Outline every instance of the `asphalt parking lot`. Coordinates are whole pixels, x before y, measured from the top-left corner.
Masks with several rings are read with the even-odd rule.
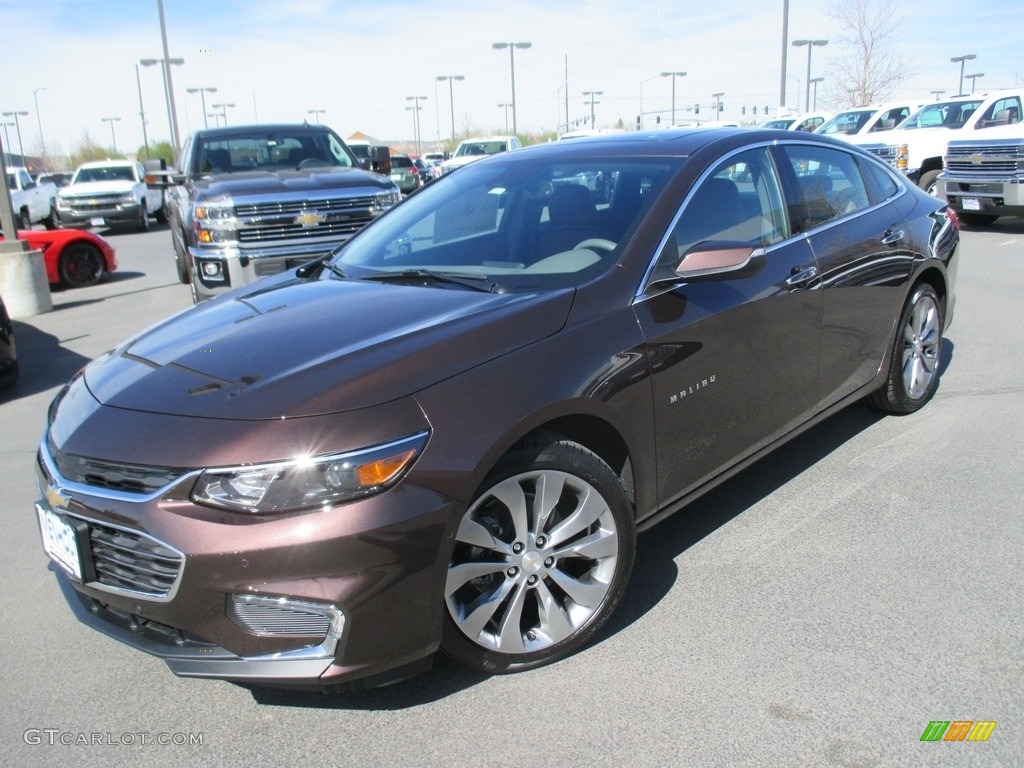
[[[591,647],[559,664],[517,676],[484,678],[440,659],[432,673],[383,689],[345,694],[252,691],[222,682],[176,679],[162,662],[80,626],[67,608],[41,549],[34,512],[34,452],[51,396],[78,368],[129,335],[191,304],[188,288],[177,282],[167,229],[111,235],[121,268],[110,280],[90,288],[53,292],[54,312],[15,322],[23,379],[14,391],[0,393],[0,444],[5,468],[0,507],[5,525],[2,590],[6,608],[0,684],[3,690],[0,765],[202,765],[474,766],[893,766],[1024,765],[1024,477],[1024,335],[1018,332],[1024,269],[1024,220],[1005,219],[990,228],[963,231],[956,317],[943,349],[944,369],[936,398],[917,415],[887,418],[857,406],[844,410],[640,538],[637,565],[624,603]],[[921,742],[922,732],[933,721],[996,721],[986,742]]]

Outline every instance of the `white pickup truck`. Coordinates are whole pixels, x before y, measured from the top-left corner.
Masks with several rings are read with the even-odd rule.
[[[6,167],[7,181],[11,194],[13,210],[18,228],[29,229],[36,223],[43,223],[47,229],[54,229],[57,225],[56,213],[57,203],[57,187],[52,183],[36,184],[25,167]]]
[[[921,188],[934,195],[940,193],[938,178],[943,169],[948,144],[951,139],[982,138],[986,129],[1011,124],[1021,119],[1024,89],[1005,89],[981,95],[959,96],[927,104],[911,115],[893,130],[846,137],[849,141],[886,160]]]
[[[60,189],[58,196],[58,214],[61,225],[70,227],[91,226],[132,226],[141,231],[149,230],[149,217],[154,216],[161,222],[166,222],[166,211],[163,188],[156,179],[147,185],[147,174],[141,162],[127,160],[108,160],[85,163],[76,170],[69,185]]]
[[[939,176],[940,192],[965,224],[980,226],[990,224],[1001,216],[1014,215],[1024,218],[1024,122],[1015,122],[1003,128],[995,128],[971,139],[950,140],[945,159],[945,171]]]

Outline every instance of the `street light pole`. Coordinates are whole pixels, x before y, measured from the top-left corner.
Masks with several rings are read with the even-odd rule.
[[[725,95],[724,92],[719,92],[711,94],[715,100],[715,104],[716,122],[720,122],[721,106],[721,97]]]
[[[502,103],[497,106],[504,109],[505,123],[505,133],[508,134],[509,132],[509,110],[513,105],[510,103]]]
[[[207,92],[214,93],[218,92],[216,87],[203,87],[198,87],[186,88],[186,93],[199,93],[201,97],[201,102],[204,119],[204,128],[208,128],[208,124],[206,115],[205,94]]]
[[[676,121],[676,77],[686,77],[688,72],[676,71],[659,73],[661,77],[672,77],[672,102],[671,125],[675,127]]]
[[[417,154],[421,154],[421,148],[420,127],[419,114],[421,107],[419,102],[427,100],[428,96],[408,96],[405,100],[414,102],[413,106],[406,108],[412,110],[414,114],[414,138]]]
[[[100,121],[109,122],[111,131],[113,151],[116,155],[117,152],[116,138],[114,128],[114,122],[118,122],[122,119],[119,117],[103,117]]]
[[[815,77],[817,78],[812,78],[810,82],[813,83],[813,106],[811,111],[816,111],[817,89],[817,84],[825,79],[824,77]]]
[[[8,117],[13,117],[19,146],[19,152],[21,159],[21,164],[25,164],[20,125],[19,116],[28,116],[28,111],[8,111],[2,113],[3,116]]]
[[[37,118],[37,123],[40,139],[42,158],[42,168],[44,172],[48,170],[47,163],[46,150],[42,127],[37,95],[39,91],[43,91],[48,90],[44,87],[41,87],[34,89],[33,94]]]
[[[176,110],[174,92],[170,64],[178,62],[184,64],[183,59],[170,59],[163,5],[163,0],[157,0],[162,42],[164,70],[169,107],[172,138],[175,160],[180,156],[181,146]]]
[[[180,142],[178,136],[177,121],[170,81],[170,65],[184,65],[184,58],[178,58],[172,59],[146,58],[139,61],[142,66],[147,67],[159,64],[162,68],[163,79],[165,94],[165,101],[167,108],[170,133],[170,141],[176,162],[180,154]],[[162,4],[161,6],[161,18],[162,16]]]
[[[226,109],[235,107],[235,103],[219,103],[217,104],[213,104],[210,106],[214,109],[219,109],[221,110],[220,114],[223,119],[225,128],[228,124],[227,118]]]
[[[150,151],[148,143],[148,139],[142,93],[141,84],[141,80],[139,72],[139,66],[137,62],[135,66],[136,71],[139,105],[139,113],[142,125],[142,129],[146,158],[150,160]]]
[[[514,58],[514,51],[516,48],[523,49],[528,49],[532,47],[532,42],[496,42],[492,44],[492,49],[499,50],[508,48],[510,52],[511,86],[512,97],[511,101],[512,109],[512,131],[513,135],[518,135],[517,123]]]
[[[929,92],[934,96],[934,100],[938,100],[946,91],[942,89],[936,89]]]
[[[802,39],[791,42],[794,47],[801,47],[806,46],[808,50],[806,90],[805,99],[805,111],[811,111],[810,106],[811,74],[811,63],[813,47],[820,47],[828,45],[828,39]]]
[[[589,97],[590,110],[591,114],[591,127],[593,130],[596,126],[595,109],[595,105],[601,103],[595,100],[597,96],[603,95],[603,91],[597,90],[599,91],[584,91],[583,94],[585,97]]]
[[[959,87],[957,93],[958,96],[964,95],[963,92],[963,86],[965,62],[969,60],[973,60],[977,58],[977,54],[966,54],[968,55],[957,56],[950,59],[951,63],[960,63],[960,76]]]
[[[965,74],[965,78],[971,80],[971,94],[973,95],[975,91],[975,82],[977,78],[983,77],[985,73],[975,73],[966,75]]]
[[[465,79],[465,75],[442,75],[436,77],[436,82],[447,80],[449,84],[451,121],[451,140],[453,147],[455,142],[455,120],[454,115],[453,84],[454,81],[461,81]]]
[[[316,124],[319,125],[319,114],[325,113],[326,109],[316,108],[311,109],[307,110],[307,114],[314,114],[315,118]]]

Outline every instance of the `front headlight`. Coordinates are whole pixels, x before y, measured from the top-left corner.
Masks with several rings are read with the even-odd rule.
[[[205,245],[234,242],[237,238],[235,227],[235,211],[233,202],[229,199],[198,202],[193,210],[193,216],[197,242]]]
[[[194,209],[194,219],[199,220],[207,220],[212,221],[233,218],[235,214],[233,203],[230,199],[223,199],[211,201],[198,202]]]
[[[389,191],[377,193],[374,198],[374,210],[379,213],[386,211],[399,202],[401,198],[401,193],[396,184]]]
[[[427,442],[429,432],[425,431],[399,440],[357,451],[264,464],[203,470],[191,494],[192,501],[198,504],[236,511],[255,513],[286,512],[327,507],[379,493],[397,483],[416,459]]]

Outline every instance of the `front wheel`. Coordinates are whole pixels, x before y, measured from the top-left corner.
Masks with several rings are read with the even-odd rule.
[[[53,230],[59,228],[59,218],[55,204],[51,201],[49,212],[47,216],[43,221],[44,227],[48,230]]]
[[[442,647],[447,654],[466,665],[488,673],[510,673],[545,665],[570,655],[589,641],[618,605],[631,573],[635,550],[635,531],[630,505],[620,479],[600,457],[576,443],[555,436],[513,451],[497,466],[461,520],[449,565],[445,589],[446,617]]]
[[[897,328],[887,377],[883,386],[866,398],[869,404],[881,410],[898,414],[912,413],[928,403],[937,388],[943,322],[941,306],[937,294],[930,284],[922,283],[914,288],[904,306]]]
[[[59,262],[59,272],[62,283],[68,287],[74,288],[88,286],[98,283],[104,274],[104,259],[98,248],[90,243],[77,243],[70,246],[61,254]]]
[[[939,197],[938,180],[941,170],[932,170],[921,175],[918,186],[930,195]]]
[[[137,223],[137,230],[140,232],[146,232],[150,229],[149,213],[145,201],[143,201],[140,207],[139,219]]]

